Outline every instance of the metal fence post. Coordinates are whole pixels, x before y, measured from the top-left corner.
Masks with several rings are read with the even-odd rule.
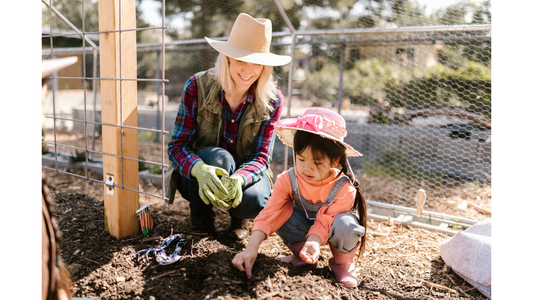
[[[278,0],[273,0],[275,4],[283,18],[291,33],[291,60],[289,68],[288,89],[288,100],[287,117],[290,118],[290,112],[292,96],[292,87],[295,52],[296,32],[294,27],[288,17],[285,11],[281,5]],[[284,150],[284,169],[286,170],[288,166],[288,146],[285,145]]]
[[[161,114],[159,108],[160,110],[160,101],[164,101],[164,99],[160,100],[161,96],[161,82],[157,80],[156,86],[157,84],[157,102],[156,123],[156,129],[160,130],[161,128]],[[160,51],[156,51],[157,55],[156,62],[157,60],[156,67],[156,79],[161,79],[160,72],[161,72],[160,59],[161,53]],[[160,142],[160,133],[156,133],[156,142]]]
[[[343,100],[343,75],[345,63],[345,54],[346,44],[341,44],[339,52],[340,50],[339,57],[340,55],[339,70],[339,78],[338,97],[337,95],[338,101],[338,113],[341,114],[341,108]]]

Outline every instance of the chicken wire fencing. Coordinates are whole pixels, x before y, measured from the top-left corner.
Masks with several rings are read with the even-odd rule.
[[[348,134],[345,140],[364,155],[349,160],[357,176],[370,176],[387,184],[394,178],[402,182],[425,182],[444,194],[448,188],[473,183],[490,186],[491,180],[491,45],[490,2],[462,2],[429,14],[415,1],[358,1],[330,2],[329,7],[321,1],[187,1],[142,1],[137,3],[137,102],[139,157],[121,157],[139,162],[140,177],[162,182],[168,162],[166,147],[172,131],[184,84],[193,73],[212,67],[218,53],[206,44],[203,36],[227,39],[238,12],[246,12],[255,17],[268,17],[273,23],[272,53],[292,56],[291,64],[275,68],[279,86],[285,97],[282,118],[300,116],[308,107],[321,106],[340,113],[347,121]],[[101,182],[102,156],[111,154],[102,152],[102,124],[101,117],[97,1],[43,0],[43,59],[67,56],[79,56],[78,63],[55,74],[50,81],[52,89],[43,103],[43,110],[46,120],[43,126],[43,167]],[[292,165],[290,151],[277,139],[272,159],[286,168]],[[148,23],[142,10],[149,2],[160,11],[156,22]],[[69,170],[75,163],[86,169],[83,175]],[[412,199],[412,193],[402,194],[402,186],[397,186],[402,199]],[[154,194],[138,191],[162,199],[164,194]]]

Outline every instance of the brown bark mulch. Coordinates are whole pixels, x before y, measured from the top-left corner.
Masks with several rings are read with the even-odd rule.
[[[100,299],[334,299],[486,299],[483,295],[448,268],[440,256],[440,243],[450,237],[441,233],[388,222],[370,221],[368,228],[368,247],[356,267],[362,284],[357,288],[350,289],[339,286],[327,264],[331,254],[327,246],[323,246],[317,270],[302,270],[277,261],[276,257],[291,255],[278,236],[272,235],[263,243],[250,280],[230,264],[235,254],[245,247],[247,241],[233,242],[224,230],[229,226],[229,215],[217,209],[216,225],[220,234],[218,239],[184,233],[187,243],[182,251],[184,255],[180,261],[169,265],[159,265],[151,253],[148,263],[137,261],[136,251],[158,246],[164,238],[183,231],[188,225],[188,203],[179,196],[173,205],[166,204],[163,200],[140,194],[140,204],[149,203],[154,221],[154,230],[146,237],[140,234],[118,240],[104,230],[103,186],[98,183],[55,171],[45,170],[50,190],[56,200],[56,215],[62,235],[60,244],[62,257],[67,262],[74,285],[71,292],[73,296]],[[161,192],[159,187],[149,182],[142,181],[141,186],[144,191],[151,193]],[[171,243],[168,254],[174,250]]]
[[[350,289],[339,286],[327,263],[331,255],[328,247],[323,245],[317,270],[302,270],[280,262],[275,258],[291,254],[277,235],[271,235],[262,245],[250,279],[233,267],[231,261],[235,254],[246,246],[247,240],[240,242],[231,241],[226,232],[230,219],[226,212],[217,209],[216,225],[220,236],[216,239],[184,232],[188,225],[189,204],[177,194],[174,205],[168,205],[161,199],[139,193],[140,205],[149,204],[154,222],[154,230],[145,238],[141,233],[118,240],[104,230],[104,188],[101,183],[84,179],[84,171],[70,169],[65,171],[80,174],[82,178],[44,168],[50,190],[56,201],[56,215],[62,235],[60,243],[62,258],[67,263],[74,284],[71,291],[73,296],[97,299],[275,299],[487,299],[483,295],[457,275],[445,264],[440,255],[440,243],[450,237],[439,232],[394,223],[370,221],[367,229],[368,237],[367,249],[356,266],[361,282],[359,288]],[[359,180],[367,199],[399,205],[413,207],[413,198],[400,195],[414,195],[419,188],[425,189],[429,196],[424,209],[479,221],[490,218],[491,186],[469,186],[446,189],[440,189],[425,183],[360,176]],[[151,253],[148,263],[137,261],[137,251],[158,246],[166,237],[180,232],[187,240],[181,261],[168,265],[159,265]],[[162,162],[161,144],[139,141],[139,152],[147,161]],[[55,137],[58,142],[80,148],[85,148],[83,133],[57,132]],[[140,191],[161,196],[161,187],[154,183],[141,180]],[[282,164],[273,162],[274,173],[279,174],[283,169]],[[44,140],[53,141],[54,135],[46,131]],[[96,140],[96,150],[101,150],[101,140]],[[166,250],[169,255],[174,249],[174,243]],[[90,174],[91,178],[101,179],[100,175]],[[469,202],[467,207],[459,207],[465,201]],[[58,151],[73,152],[67,148]]]

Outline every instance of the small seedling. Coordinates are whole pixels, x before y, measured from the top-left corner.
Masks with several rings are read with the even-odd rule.
[[[162,170],[160,166],[156,165],[151,165],[150,167],[149,165],[148,171],[149,169],[149,173],[154,174],[162,174]]]
[[[138,169],[139,171],[143,171],[147,169],[146,165],[144,161],[145,159],[143,155],[138,155],[138,160],[139,158],[138,165]]]
[[[459,220],[457,217],[454,221],[457,223],[455,224],[449,224],[448,227],[453,229],[456,230],[462,230],[464,229],[462,225],[458,224]]]
[[[84,151],[78,152],[79,151],[75,151],[75,155],[70,157],[69,156],[69,161],[72,163],[82,162],[86,160],[86,156]]]

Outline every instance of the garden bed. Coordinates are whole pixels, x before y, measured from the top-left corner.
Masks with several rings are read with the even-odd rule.
[[[391,219],[386,221],[370,220],[368,228],[368,247],[356,267],[362,284],[358,288],[350,289],[339,286],[327,264],[331,254],[327,246],[322,246],[317,270],[302,270],[280,262],[275,258],[291,254],[277,235],[270,236],[262,245],[250,279],[233,267],[230,260],[246,246],[247,240],[240,242],[232,241],[226,232],[230,219],[226,212],[217,209],[216,225],[221,235],[216,239],[186,232],[189,214],[188,202],[177,194],[174,205],[169,205],[161,199],[141,193],[139,197],[140,206],[148,203],[154,220],[154,230],[146,237],[140,234],[117,240],[104,230],[104,184],[44,168],[50,190],[56,202],[56,215],[62,235],[60,243],[62,258],[67,263],[73,280],[72,296],[99,299],[350,299],[486,299],[483,295],[448,268],[440,256],[440,243],[450,237],[440,232],[398,223]],[[461,208],[457,205],[465,201],[490,210],[491,192],[489,187],[471,186],[451,189],[446,193],[434,194],[429,184],[396,180],[386,180],[363,176],[359,180],[369,200],[386,202],[413,207],[412,200],[395,197],[394,190],[399,188],[416,193],[417,188],[424,188],[430,196],[424,209],[481,221],[490,217],[472,206]],[[158,246],[164,238],[179,233],[188,241],[181,252],[185,254],[180,261],[169,265],[159,265],[150,253],[148,264],[137,260],[137,251]],[[161,187],[152,181],[140,180],[140,188],[144,193],[161,195]],[[155,144],[153,157],[143,153],[147,160],[154,161],[161,156]],[[62,170],[86,176],[82,169],[71,168]],[[277,175],[283,170],[281,164],[274,162],[273,169]],[[90,172],[90,178],[98,178],[102,175]],[[145,150],[151,147],[142,145]]]

